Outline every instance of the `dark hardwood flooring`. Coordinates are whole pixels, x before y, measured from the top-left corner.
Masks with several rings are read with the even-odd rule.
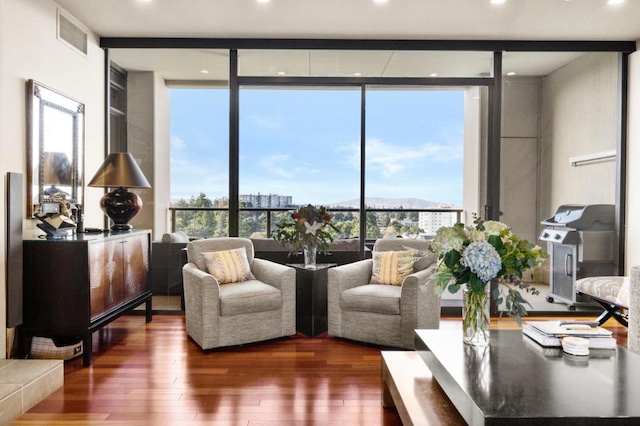
[[[80,357],[65,364],[65,385],[15,421],[13,425],[196,425],[401,425],[396,409],[381,408],[380,367],[380,351],[389,349],[329,337],[325,334],[313,339],[300,335],[266,342],[204,352],[186,336],[183,315],[155,315],[151,323],[145,324],[143,316],[124,316],[94,335],[94,364],[83,369]],[[433,380],[434,410],[440,420],[438,424],[456,425],[465,423]],[[619,343],[626,347],[627,330],[610,320],[605,326],[613,331]],[[518,328],[513,320],[505,318],[493,320],[492,328],[503,329]],[[440,328],[460,328],[460,321],[456,318],[444,318]]]

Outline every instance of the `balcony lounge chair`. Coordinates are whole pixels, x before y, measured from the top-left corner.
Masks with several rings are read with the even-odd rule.
[[[439,328],[441,298],[435,294],[434,284],[430,279],[436,268],[436,256],[427,252],[430,243],[424,240],[402,239],[380,239],[375,244],[373,250],[373,258],[329,269],[328,274],[328,335],[380,345],[410,349],[414,348],[414,329]],[[372,272],[379,272],[378,278],[384,274],[376,267],[382,263],[381,252],[400,252],[415,249],[423,255],[413,265],[413,272],[394,285],[372,283]],[[374,282],[384,282],[379,279]]]
[[[575,291],[579,294],[583,294],[589,296],[603,307],[606,310],[596,319],[601,326],[611,317],[615,318],[618,322],[626,327],[628,326],[628,317],[630,286],[630,281],[629,277],[617,276],[600,276],[598,277],[588,277],[577,280],[575,284]]]
[[[295,326],[295,269],[266,260],[254,258],[253,245],[249,239],[229,237],[195,240],[187,244],[188,263],[183,267],[185,302],[185,311],[187,334],[204,350],[218,347],[238,345],[292,335],[296,333]]]

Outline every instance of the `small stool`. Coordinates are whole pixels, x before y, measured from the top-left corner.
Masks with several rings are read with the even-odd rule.
[[[628,328],[628,315],[630,282],[629,277],[615,276],[602,276],[598,277],[588,277],[577,280],[575,284],[575,291],[579,294],[587,295],[600,304],[606,310],[596,319],[600,325],[604,324],[609,318],[613,317],[621,324]]]

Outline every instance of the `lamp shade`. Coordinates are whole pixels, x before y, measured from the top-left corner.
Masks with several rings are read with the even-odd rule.
[[[101,207],[104,212],[114,223],[110,230],[117,232],[129,231],[133,228],[127,223],[142,209],[142,199],[137,194],[130,192],[125,188],[150,188],[151,186],[130,153],[110,153],[100,168],[87,186],[94,187],[117,188],[111,192],[106,193],[101,200]]]
[[[151,188],[151,186],[139,167],[130,153],[124,152],[110,153],[102,165],[88,184],[89,187],[98,187],[113,188],[117,187],[132,188]]]

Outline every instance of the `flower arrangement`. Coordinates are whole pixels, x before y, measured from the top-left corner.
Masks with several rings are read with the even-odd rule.
[[[326,252],[333,238],[329,231],[331,229],[338,232],[337,228],[331,223],[331,216],[326,210],[324,206],[317,207],[310,204],[296,210],[285,220],[282,223],[276,224],[276,229],[272,237],[284,244],[287,243],[291,245],[291,252],[299,251],[303,249],[316,248],[321,252]]]
[[[506,224],[496,221],[484,221],[476,217],[473,226],[464,227],[460,222],[450,227],[443,227],[438,230],[429,249],[438,255],[438,268],[433,277],[436,284],[436,292],[441,295],[447,288],[450,293],[455,293],[466,283],[465,308],[463,320],[463,331],[471,333],[488,332],[488,318],[483,318],[487,329],[483,329],[483,321],[477,321],[483,307],[488,301],[488,283],[495,280],[500,284],[491,295],[499,305],[504,304],[508,315],[514,317],[519,324],[527,312],[525,305],[528,304],[518,289],[537,295],[539,291],[522,280],[523,272],[531,270],[534,278],[539,277],[539,267],[547,255],[540,247],[516,236]],[[512,286],[505,285],[511,282]]]

